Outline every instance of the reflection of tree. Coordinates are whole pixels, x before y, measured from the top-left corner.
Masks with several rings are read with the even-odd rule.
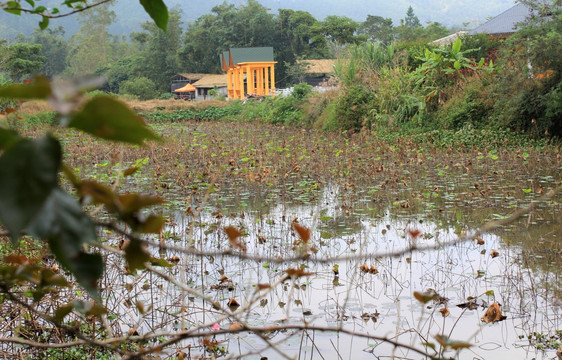
[[[513,227],[507,231],[502,231],[498,233],[506,244],[519,246],[521,250],[521,254],[518,262],[524,267],[532,270],[536,281],[535,285],[542,290],[544,298],[550,300],[557,300],[559,305],[562,304],[562,283],[558,280],[562,275],[562,242],[558,239],[552,237],[552,234],[562,234],[562,224],[559,219],[553,219],[549,222],[527,226],[525,219],[513,225]]]

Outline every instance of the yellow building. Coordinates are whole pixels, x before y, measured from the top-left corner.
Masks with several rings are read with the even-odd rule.
[[[227,88],[228,98],[233,99],[243,99],[247,96],[275,96],[275,77],[273,55],[273,47],[255,47],[253,48],[232,48],[228,51],[223,52],[220,56],[222,70],[227,72]]]

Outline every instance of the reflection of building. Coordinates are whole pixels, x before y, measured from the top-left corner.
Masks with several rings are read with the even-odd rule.
[[[275,79],[273,55],[273,47],[254,47],[252,48],[231,48],[220,55],[221,69],[227,72],[227,94],[229,99],[242,99],[249,95],[254,96],[274,96],[275,86]]]

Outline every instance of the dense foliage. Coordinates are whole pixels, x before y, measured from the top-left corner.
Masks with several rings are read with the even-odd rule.
[[[213,7],[210,13],[190,22],[184,22],[185,15],[177,7],[169,11],[165,32],[153,22],[145,22],[139,31],[130,33],[128,38],[112,34],[109,29],[114,25],[116,17],[109,2],[78,13],[80,30],[68,38],[61,27],[38,29],[29,37],[20,35],[11,43],[0,44],[0,53],[7,57],[9,48],[20,44],[41,45],[34,50],[40,58],[33,60],[30,55],[11,52],[10,61],[35,61],[37,66],[19,68],[0,66],[1,71],[14,78],[29,77],[36,71],[48,76],[82,76],[91,74],[102,75],[108,79],[108,87],[103,90],[117,93],[121,82],[136,77],[145,77],[152,81],[160,93],[169,92],[169,78],[176,73],[220,73],[218,54],[232,47],[274,46],[277,78],[279,88],[296,80],[289,70],[297,59],[310,59],[333,58],[348,44],[362,43],[366,39],[387,44],[393,41],[415,38],[430,41],[445,35],[452,31],[437,23],[430,24],[425,28],[410,18],[416,18],[411,7],[402,25],[394,27],[391,20],[369,15],[364,23],[358,23],[346,17],[332,15],[321,21],[315,18],[309,12],[280,9],[276,15],[255,0],[250,0],[243,4],[237,5],[226,3]],[[33,9],[26,9],[23,3],[19,12],[27,11],[39,14],[46,23],[53,15],[38,5]],[[69,11],[75,11],[84,5],[80,1],[71,3]]]

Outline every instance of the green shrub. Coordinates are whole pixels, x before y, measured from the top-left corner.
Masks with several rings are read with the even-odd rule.
[[[503,42],[503,39],[485,34],[478,34],[474,35],[465,35],[461,36],[463,48],[468,49],[474,49],[469,55],[468,57],[473,59],[477,63],[481,58],[485,58],[487,61],[492,60],[496,63],[496,52]],[[452,44],[447,47],[451,48]]]
[[[7,120],[10,126],[16,129],[20,129],[22,128],[27,129],[36,127],[47,126],[54,126],[58,125],[58,119],[55,112],[50,111],[46,112],[41,112],[34,114],[25,114],[18,117],[11,117]]]
[[[374,105],[375,94],[362,85],[354,85],[344,90],[342,96],[336,101],[335,116],[336,116],[337,128],[348,130],[359,130],[365,127],[370,127],[372,115],[371,110]]]
[[[103,96],[110,96],[114,97],[117,96],[117,95],[113,93],[107,92],[100,90],[92,90],[94,91],[90,91],[86,94],[90,97]]]
[[[375,105],[370,111],[376,121],[385,125],[392,126],[396,123],[404,123],[414,118],[418,119],[424,114],[425,106],[421,96],[412,85],[410,81],[410,74],[407,68],[398,66],[396,67],[384,67],[379,70],[380,77],[375,87]]]
[[[320,128],[326,131],[334,131],[340,129],[340,125],[336,113],[337,105],[337,101],[334,101],[327,104],[314,124],[314,128]]]
[[[293,90],[290,95],[290,96],[296,99],[301,100],[307,97],[311,94],[313,87],[310,85],[306,83],[301,83],[293,86]]]
[[[151,80],[145,77],[140,77],[132,80],[127,80],[120,84],[120,88],[119,90],[120,94],[131,95],[138,97],[138,99],[142,100],[146,100],[153,99],[157,97],[157,93],[155,85]]]
[[[302,100],[297,97],[290,96],[282,97],[281,96],[275,98],[270,101],[272,108],[265,120],[273,124],[288,125],[304,125],[303,123]]]
[[[488,120],[493,109],[494,103],[490,97],[489,85],[480,78],[475,77],[470,79],[464,88],[457,91],[450,98],[450,100],[440,107],[435,114],[435,122],[438,127],[444,129],[459,129],[464,127],[468,124],[476,128],[488,126]]]

